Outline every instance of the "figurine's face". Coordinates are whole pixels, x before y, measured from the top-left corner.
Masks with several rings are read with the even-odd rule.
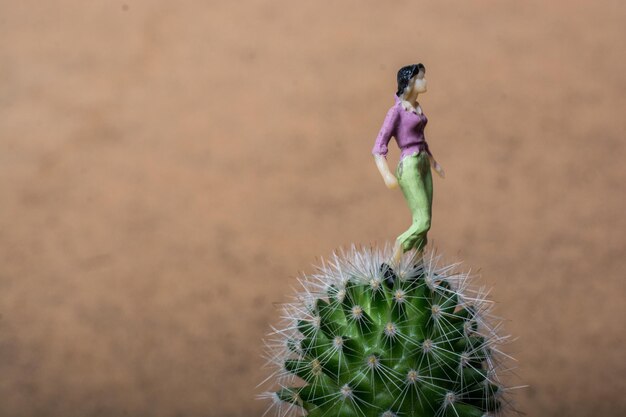
[[[426,80],[424,76],[424,71],[420,70],[415,76],[410,79],[405,95],[422,94],[427,91],[427,84]]]

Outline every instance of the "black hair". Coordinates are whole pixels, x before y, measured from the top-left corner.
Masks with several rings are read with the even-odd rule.
[[[398,89],[396,93],[398,97],[403,93],[409,82],[411,78],[418,74],[421,69],[425,72],[425,68],[423,64],[419,63],[416,64],[405,66],[400,69],[397,74],[397,79]]]

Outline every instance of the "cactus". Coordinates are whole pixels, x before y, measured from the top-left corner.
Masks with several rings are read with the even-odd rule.
[[[432,254],[421,257],[408,254],[393,268],[384,261],[389,258],[389,250],[359,249],[353,247],[347,253],[335,254],[331,262],[323,262],[316,273],[301,279],[303,290],[298,292],[295,301],[284,306],[284,325],[273,329],[266,341],[268,363],[275,371],[266,381],[275,381],[275,390],[265,392],[258,397],[271,400],[267,414],[273,409],[276,416],[345,417],[478,417],[502,415],[510,406],[507,390],[500,381],[505,355],[497,349],[508,337],[497,335],[502,323],[490,314],[492,304],[485,297],[484,289],[477,290],[469,286],[468,274],[454,272],[456,265],[438,267],[439,257]]]

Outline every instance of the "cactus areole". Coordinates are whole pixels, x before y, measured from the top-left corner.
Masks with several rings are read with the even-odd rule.
[[[283,327],[273,329],[266,341],[268,361],[275,371],[268,380],[274,384],[272,390],[260,395],[271,402],[267,414],[282,416],[339,417],[448,417],[481,417],[502,415],[508,404],[504,386],[499,382],[500,360],[498,346],[505,338],[495,333],[499,325],[490,314],[491,303],[484,298],[484,291],[473,289],[469,284],[468,275],[453,272],[454,266],[437,266],[438,258],[432,255],[421,257],[407,255],[393,268],[386,263],[389,253],[372,249],[364,250],[353,248],[319,267],[317,273],[300,279],[303,286],[294,303],[285,305]]]

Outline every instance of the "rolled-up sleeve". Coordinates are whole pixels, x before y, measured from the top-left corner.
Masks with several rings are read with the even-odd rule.
[[[385,119],[376,139],[375,144],[372,150],[372,154],[377,155],[381,155],[386,156],[388,151],[388,144],[391,138],[395,133],[396,124],[397,118],[397,106],[393,106],[387,113]]]

